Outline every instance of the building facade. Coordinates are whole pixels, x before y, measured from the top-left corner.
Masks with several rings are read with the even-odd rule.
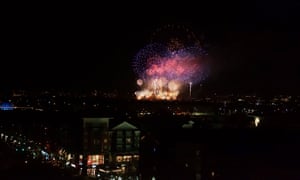
[[[87,175],[92,176],[132,176],[137,175],[139,166],[139,157],[140,135],[140,131],[137,127],[130,123],[124,121],[112,127],[110,122],[114,120],[113,118],[107,117],[101,118],[83,118],[83,129],[84,135],[82,164]]]

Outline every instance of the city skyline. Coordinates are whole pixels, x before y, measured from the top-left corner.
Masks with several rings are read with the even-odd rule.
[[[299,177],[300,126],[299,122],[300,112],[300,27],[298,22],[300,18],[300,3],[288,1],[253,0],[240,2],[185,1],[161,2],[146,1],[136,2],[100,2],[96,4],[87,4],[74,2],[51,4],[26,3],[3,6],[1,13],[1,32],[0,129],[0,179],[173,179],[275,179],[290,179]]]
[[[152,33],[158,28],[168,24],[176,24],[183,25],[192,30],[205,46],[211,60],[211,72],[204,82],[202,87],[208,90],[230,92],[236,91],[253,93],[258,92],[295,93],[299,92],[299,66],[300,34],[296,21],[299,15],[294,4],[286,4],[282,6],[277,3],[270,5],[266,2],[253,5],[236,4],[240,8],[230,7],[234,3],[223,4],[224,8],[207,3],[202,8],[187,6],[165,9],[158,6],[154,14],[152,8],[129,8],[130,13],[125,10],[115,10],[116,14],[107,16],[102,12],[84,10],[81,14],[76,14],[70,10],[55,13],[48,10],[44,12],[40,10],[24,14],[20,12],[6,17],[5,25],[3,57],[3,76],[0,81],[3,88],[42,88],[46,87],[53,88],[98,88],[123,90],[129,92],[135,92],[137,78],[133,71],[132,61],[136,53],[150,41]],[[196,84],[193,88],[197,88]]]

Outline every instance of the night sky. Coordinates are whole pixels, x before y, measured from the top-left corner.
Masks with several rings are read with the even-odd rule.
[[[300,80],[300,37],[299,12],[300,4],[295,2],[252,1],[248,3],[233,3],[225,2],[221,4],[203,2],[198,4],[150,4],[137,4],[137,8],[130,5],[126,8],[122,5],[95,6],[67,5],[51,8],[47,6],[36,8],[9,7],[2,17],[1,49],[2,77],[0,81],[2,88],[78,88],[90,88],[115,89],[130,92],[134,91],[136,87],[136,78],[130,63],[139,49],[148,44],[152,33],[158,28],[167,24],[178,24],[183,25],[194,31],[197,36],[201,38],[209,55],[211,72],[202,87],[209,91],[224,92],[229,93],[233,92],[248,93],[258,92],[265,93],[271,92],[278,93],[296,93],[300,92],[299,84]]]

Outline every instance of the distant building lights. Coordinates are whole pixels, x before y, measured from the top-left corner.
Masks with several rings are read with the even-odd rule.
[[[8,102],[2,102],[4,103],[0,104],[0,109],[4,111],[13,110],[14,108],[12,104]]]
[[[255,117],[255,120],[254,121],[255,127],[259,127],[258,126],[260,122],[260,118],[259,117]]]

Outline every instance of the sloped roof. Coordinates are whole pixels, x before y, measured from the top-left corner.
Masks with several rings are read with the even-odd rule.
[[[123,122],[112,128],[112,130],[132,130],[139,129],[137,127],[125,121],[123,121]]]

